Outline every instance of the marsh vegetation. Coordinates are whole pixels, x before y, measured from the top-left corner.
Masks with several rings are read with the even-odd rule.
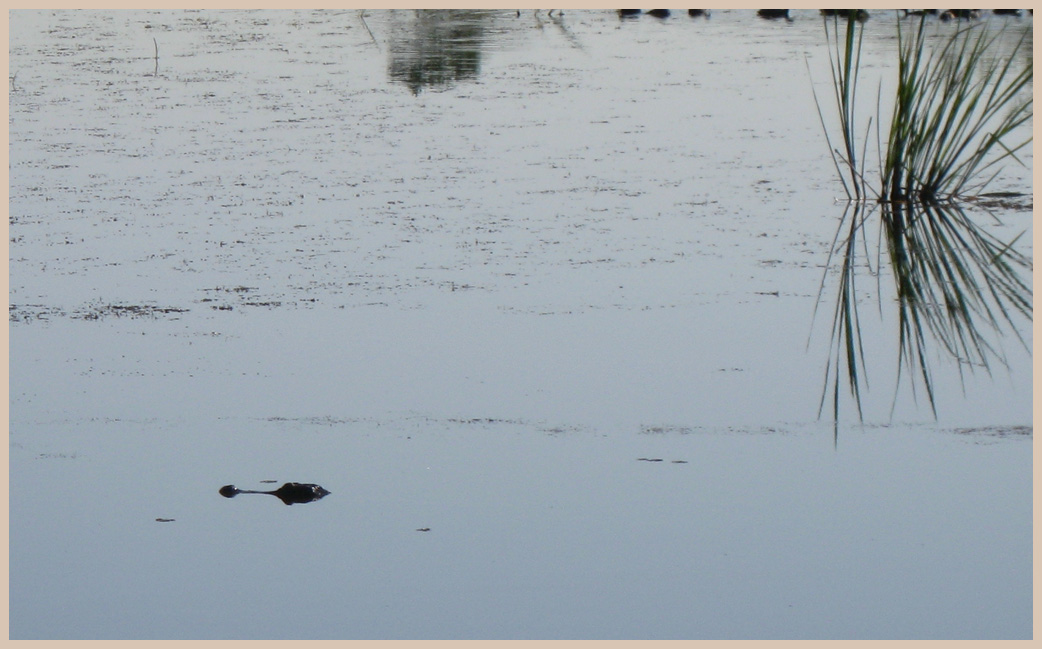
[[[847,382],[860,416],[865,359],[857,297],[858,249],[869,249],[865,230],[878,228],[875,253],[867,259],[868,274],[859,281],[891,275],[894,295],[880,291],[879,298],[896,300],[898,387],[904,367],[920,387],[936,416],[935,395],[929,367],[934,345],[955,361],[960,373],[976,369],[989,373],[995,364],[1004,364],[1002,341],[1007,335],[1031,352],[1021,331],[1032,319],[1031,259],[1017,250],[1024,231],[1005,241],[992,236],[963,207],[1000,198],[1025,199],[1023,192],[989,193],[985,191],[1007,162],[1023,164],[1017,155],[1031,143],[1030,123],[1033,115],[1031,58],[1017,55],[1030,44],[1029,31],[1010,41],[979,23],[966,23],[939,39],[927,36],[936,26],[923,14],[908,27],[900,18],[895,23],[897,42],[894,82],[874,86],[862,68],[863,24],[853,17],[824,19],[838,116],[839,138],[826,132],[838,176],[851,203],[840,222],[833,252],[839,261],[837,298],[832,327],[833,347],[826,373],[826,394],[831,382],[833,418],[839,419],[839,367],[846,367]],[[866,96],[875,88],[875,113],[865,110]],[[825,126],[822,103],[816,98],[819,113]]]

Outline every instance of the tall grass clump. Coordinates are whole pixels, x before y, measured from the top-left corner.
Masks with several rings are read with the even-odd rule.
[[[956,199],[979,190],[994,178],[998,163],[1012,158],[1031,141],[1031,136],[1011,144],[1008,139],[1033,116],[1031,57],[1017,56],[1032,44],[1026,31],[1008,52],[998,55],[998,42],[1004,30],[990,31],[983,22],[958,28],[948,37],[930,38],[925,17],[910,31],[897,20],[898,64],[896,87],[889,119],[883,119],[881,93],[877,101],[877,138],[880,156],[877,184],[867,183],[864,157],[871,121],[866,125],[859,155],[857,148],[855,104],[860,82],[862,24],[851,17],[845,20],[845,33],[840,37],[840,18],[824,19],[844,149],[834,147],[826,129],[826,137],[849,198],[861,200],[871,191],[879,200],[931,202]]]
[[[1032,318],[1031,258],[1014,250],[1019,236],[1007,242],[994,237],[963,210],[996,177],[998,166],[1009,159],[1020,163],[1017,154],[1031,142],[1032,66],[1030,31],[1016,39],[983,23],[957,26],[950,35],[929,34],[925,17],[910,27],[897,20],[897,79],[879,82],[873,119],[864,117],[862,49],[863,25],[852,17],[824,19],[839,125],[838,135],[827,124],[821,101],[814,97],[836,169],[850,201],[841,219],[822,281],[819,300],[830,276],[838,283],[819,417],[830,399],[837,422],[844,383],[863,419],[862,398],[867,389],[868,366],[878,355],[866,353],[864,295],[876,290],[879,315],[895,318],[897,331],[896,387],[910,381],[914,397],[924,393],[936,417],[936,383],[930,371],[930,360],[939,356],[954,359],[961,373],[981,370],[990,374],[996,364],[1007,365],[1000,341],[1010,331],[1025,349],[1030,349],[1018,327]],[[878,155],[878,164],[867,164],[870,148]],[[864,236],[871,223],[880,226],[873,236]],[[894,88],[892,100],[884,97],[883,88]],[[894,281],[889,289],[881,279],[889,275]]]
[[[857,134],[853,131],[856,123],[855,112],[863,33],[860,23],[852,17],[848,18],[844,38],[840,38],[838,17],[833,17],[834,28],[831,35],[827,27],[829,19],[825,17],[829,59],[836,104],[839,111],[843,149],[841,153],[833,146],[815,93],[815,99],[830,150],[834,152],[833,157],[839,177],[849,198],[860,200],[863,195],[862,180],[864,172],[864,158],[859,159],[857,153]]]

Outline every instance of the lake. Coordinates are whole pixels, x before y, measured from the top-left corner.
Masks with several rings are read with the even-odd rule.
[[[365,11],[17,11],[9,12],[10,638],[17,639],[1023,639],[1032,638],[1032,328],[1022,313],[984,336],[997,352],[988,368],[953,359],[931,338],[926,351],[934,408],[915,369],[900,365],[897,302],[876,213],[866,216],[863,278],[857,286],[865,369],[860,415],[842,374],[833,409],[830,330],[837,303],[837,231],[851,214],[824,136],[812,87],[831,121],[832,88],[824,28],[815,10],[792,10],[790,21],[759,19],[751,9],[620,18],[614,10]],[[1030,144],[987,187],[997,198],[964,207],[972,226],[1032,259],[1032,158]],[[864,70],[872,93],[892,82],[897,17],[879,10],[865,23]],[[332,493],[291,507],[267,495],[220,496],[221,486],[272,491],[285,482],[317,483]],[[1032,31],[1032,18],[988,15],[976,23],[999,34],[999,50]],[[928,19],[938,42],[959,25]]]

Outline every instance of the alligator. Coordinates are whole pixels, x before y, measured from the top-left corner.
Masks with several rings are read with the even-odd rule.
[[[287,482],[275,491],[259,491],[239,489],[233,485],[227,485],[220,488],[219,493],[226,498],[231,498],[241,493],[262,494],[274,495],[280,499],[287,505],[307,503],[316,501],[332,493],[317,484]]]

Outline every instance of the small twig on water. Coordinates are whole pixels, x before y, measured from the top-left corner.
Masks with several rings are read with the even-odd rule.
[[[364,10],[359,10],[359,17],[363,25],[366,29],[374,43],[379,49],[379,44],[373,33],[366,22],[364,14]]]
[[[159,59],[158,52],[158,46],[157,39],[153,38],[155,50],[155,54],[154,58],[155,62],[154,76],[158,76],[158,63]]]

